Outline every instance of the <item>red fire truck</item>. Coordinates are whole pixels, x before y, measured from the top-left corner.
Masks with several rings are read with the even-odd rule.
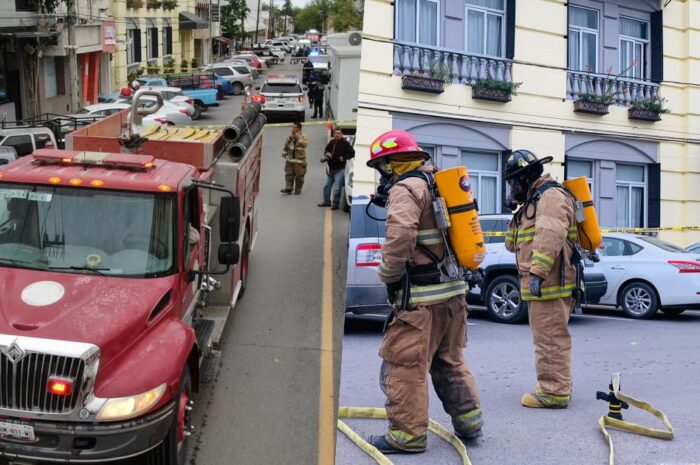
[[[196,392],[205,374],[203,361],[215,355],[229,311],[244,291],[248,274],[248,258],[257,230],[256,215],[264,118],[253,105],[231,123],[228,140],[221,134],[169,128],[166,134],[146,139],[133,131],[143,114],[153,110],[139,108],[137,92],[132,108],[71,133],[64,150],[42,149],[0,168],[0,445],[0,463],[30,464],[46,462],[81,463],[109,462],[135,458],[136,463],[183,465],[190,433],[191,393]]]

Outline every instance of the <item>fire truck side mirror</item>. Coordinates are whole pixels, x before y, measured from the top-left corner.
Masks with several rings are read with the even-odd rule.
[[[240,229],[240,214],[241,216],[240,202],[239,197],[227,195],[221,197],[219,211],[220,241],[223,243],[230,243],[238,241]],[[219,257],[221,257],[221,252],[219,252]]]
[[[240,246],[236,243],[226,243],[224,244],[220,244],[218,250],[218,260],[220,264],[225,265],[234,265],[238,263],[240,256]]]

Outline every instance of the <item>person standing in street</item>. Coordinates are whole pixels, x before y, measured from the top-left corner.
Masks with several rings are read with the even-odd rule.
[[[324,94],[325,89],[325,85],[320,81],[316,80],[313,84],[312,90],[313,94],[314,113],[312,118],[323,118]]]
[[[336,128],[333,132],[333,138],[330,140],[325,149],[323,162],[327,163],[327,176],[326,183],[323,190],[323,202],[318,204],[319,207],[331,207],[331,210],[337,210],[340,203],[340,198],[344,184],[344,177],[346,161],[354,157],[354,149],[344,137],[341,128]],[[331,205],[331,192],[335,183],[335,191],[333,197],[333,202]]]
[[[381,388],[386,396],[386,410],[389,421],[388,431],[382,436],[371,436],[368,441],[384,454],[424,452],[427,446],[429,385],[428,374],[446,412],[451,416],[455,434],[466,442],[480,436],[483,423],[477,386],[464,358],[468,312],[465,296],[467,285],[464,279],[446,277],[446,270],[438,264],[446,255],[448,246],[436,224],[432,197],[426,176],[432,181],[434,167],[423,166],[430,156],[420,148],[412,136],[405,131],[393,130],[382,135],[370,145],[370,160],[367,165],[378,170],[389,186],[386,220],[386,231],[378,272],[380,280],[386,284],[392,311],[385,327],[385,333],[379,354],[383,360],[380,375]]]
[[[538,158],[528,150],[518,150],[511,154],[505,165],[504,178],[511,188],[511,208],[520,207],[514,215],[506,235],[505,248],[516,254],[522,298],[528,303],[530,326],[534,343],[537,383],[533,392],[524,394],[521,399],[522,406],[533,408],[564,408],[568,406],[572,389],[571,356],[572,341],[568,328],[568,322],[574,303],[572,294],[576,285],[575,253],[578,239],[574,200],[568,192],[548,174],[543,174],[543,164],[551,162],[552,157]]]
[[[285,187],[280,191],[288,195],[293,193],[297,195],[301,193],[307,168],[306,149],[308,142],[306,135],[303,132],[301,122],[294,122],[291,133],[284,145],[282,157],[286,160],[285,167]]]
[[[308,84],[307,95],[310,109],[313,109],[314,105],[314,83],[312,82]]]

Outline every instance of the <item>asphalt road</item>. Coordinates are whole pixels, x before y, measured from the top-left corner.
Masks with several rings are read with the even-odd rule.
[[[332,462],[334,425],[333,412],[319,412],[322,392],[326,397],[322,400],[333,409],[336,403],[333,391],[339,380],[344,308],[344,279],[347,244],[348,215],[340,210],[334,212],[317,207],[325,180],[324,166],[319,161],[327,139],[324,126],[304,128],[309,140],[308,154],[309,164],[302,195],[285,196],[279,192],[284,185],[282,147],[290,131],[289,127],[266,129],[264,135],[260,204],[259,232],[251,257],[248,289],[234,310],[225,333],[221,363],[216,381],[195,397],[195,434],[192,438],[189,463],[200,465],[310,465],[319,463],[319,449],[328,438],[319,439],[319,413],[330,419],[330,458]],[[330,381],[321,389],[321,345],[324,277],[332,282],[334,291],[326,303],[331,316],[332,348],[323,348],[331,353]],[[211,108],[199,124],[221,124],[230,120],[240,109],[241,97],[230,97],[218,108]],[[324,247],[327,243],[332,254],[324,270]],[[297,70],[278,66],[272,71],[288,73]]]

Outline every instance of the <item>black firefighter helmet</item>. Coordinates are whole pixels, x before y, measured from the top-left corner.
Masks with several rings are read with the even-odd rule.
[[[504,180],[508,180],[533,171],[539,176],[542,172],[542,165],[543,165],[552,161],[554,157],[548,156],[538,160],[536,155],[527,150],[516,150],[510,155],[506,162],[504,172]]]

